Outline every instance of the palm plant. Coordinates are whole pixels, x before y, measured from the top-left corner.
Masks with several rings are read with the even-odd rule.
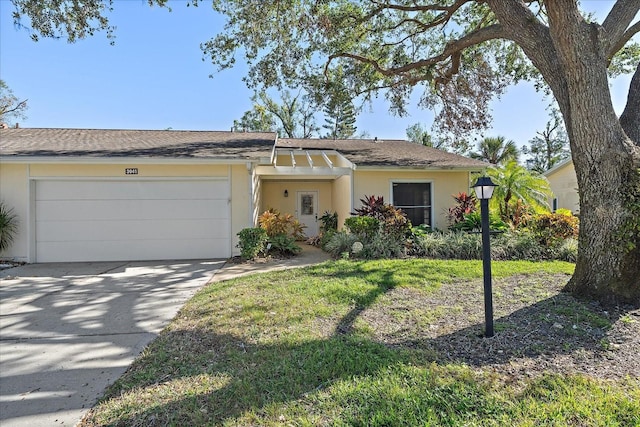
[[[548,200],[553,195],[548,182],[545,177],[536,172],[528,170],[514,161],[512,161],[503,166],[497,166],[488,168],[486,173],[497,186],[494,191],[491,201],[491,206],[498,209],[500,217],[506,222],[513,222],[513,215],[518,205],[523,204],[530,207],[536,212],[549,212],[549,205]]]
[[[18,229],[18,218],[16,214],[2,202],[0,202],[0,252],[1,252],[9,248],[13,241],[15,235]]]
[[[483,139],[478,146],[479,151],[469,153],[470,157],[479,160],[485,161],[496,165],[506,163],[510,161],[517,161],[519,153],[518,148],[513,140],[505,141],[505,137],[499,136],[497,137],[488,137]]]

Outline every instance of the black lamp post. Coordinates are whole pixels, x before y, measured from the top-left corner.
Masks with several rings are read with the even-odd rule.
[[[493,314],[492,291],[491,266],[490,243],[489,216],[489,209],[488,204],[489,200],[492,196],[494,189],[497,185],[492,182],[490,178],[485,176],[479,178],[473,186],[476,196],[480,200],[483,254],[484,299],[485,311],[485,337],[492,337],[494,334]]]

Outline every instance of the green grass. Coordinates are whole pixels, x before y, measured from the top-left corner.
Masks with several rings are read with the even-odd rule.
[[[577,376],[544,375],[536,378],[514,378],[489,369],[473,369],[462,364],[435,362],[432,352],[418,348],[386,346],[372,339],[367,328],[355,325],[362,310],[375,304],[384,304],[387,291],[404,288],[417,295],[431,295],[442,286],[482,278],[482,267],[479,261],[394,260],[390,261],[335,261],[313,267],[250,276],[226,282],[210,284],[187,303],[170,326],[142,354],[127,373],[115,383],[81,425],[184,425],[399,426],[414,425],[437,426],[567,425],[640,426],[640,385],[637,378],[616,383]],[[571,274],[574,265],[560,262],[539,263],[508,261],[494,263],[493,276],[499,278],[512,275]],[[411,315],[424,317],[426,322],[446,316],[449,309],[424,307]]]

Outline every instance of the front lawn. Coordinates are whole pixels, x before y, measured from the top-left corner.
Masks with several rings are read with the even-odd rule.
[[[573,271],[573,264],[558,262],[499,261],[493,263],[496,337],[480,338],[484,322],[481,261],[407,260],[335,261],[308,268],[261,274],[209,285],[197,294],[85,418],[81,426],[108,425],[227,425],[332,426],[336,425],[397,426],[417,425],[444,426],[540,425],[563,426],[640,426],[640,310],[607,310],[559,292]]]

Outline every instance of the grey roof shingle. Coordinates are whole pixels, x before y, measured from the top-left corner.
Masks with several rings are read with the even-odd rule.
[[[350,161],[358,166],[433,168],[460,168],[479,169],[489,166],[487,163],[437,149],[401,140],[388,140],[358,139],[340,140],[318,139],[279,139],[275,145],[279,148],[333,150],[338,151]]]
[[[400,140],[378,140],[366,139],[340,140],[318,139],[277,139],[275,133],[208,131],[64,129],[40,128],[21,128],[17,129],[0,129],[0,155],[5,159],[31,157],[48,157],[61,158],[78,157],[101,158],[124,158],[128,157],[190,159],[248,160],[269,159],[275,143],[280,148],[331,150],[338,151],[357,166],[426,168],[443,169],[453,168],[476,169],[487,167],[486,163],[436,149]]]
[[[30,128],[0,129],[0,156],[9,157],[35,156],[40,157],[132,157],[155,158],[201,158],[224,159],[254,159],[270,157],[275,139],[275,133],[255,133],[212,131],[139,130],[58,129]]]

